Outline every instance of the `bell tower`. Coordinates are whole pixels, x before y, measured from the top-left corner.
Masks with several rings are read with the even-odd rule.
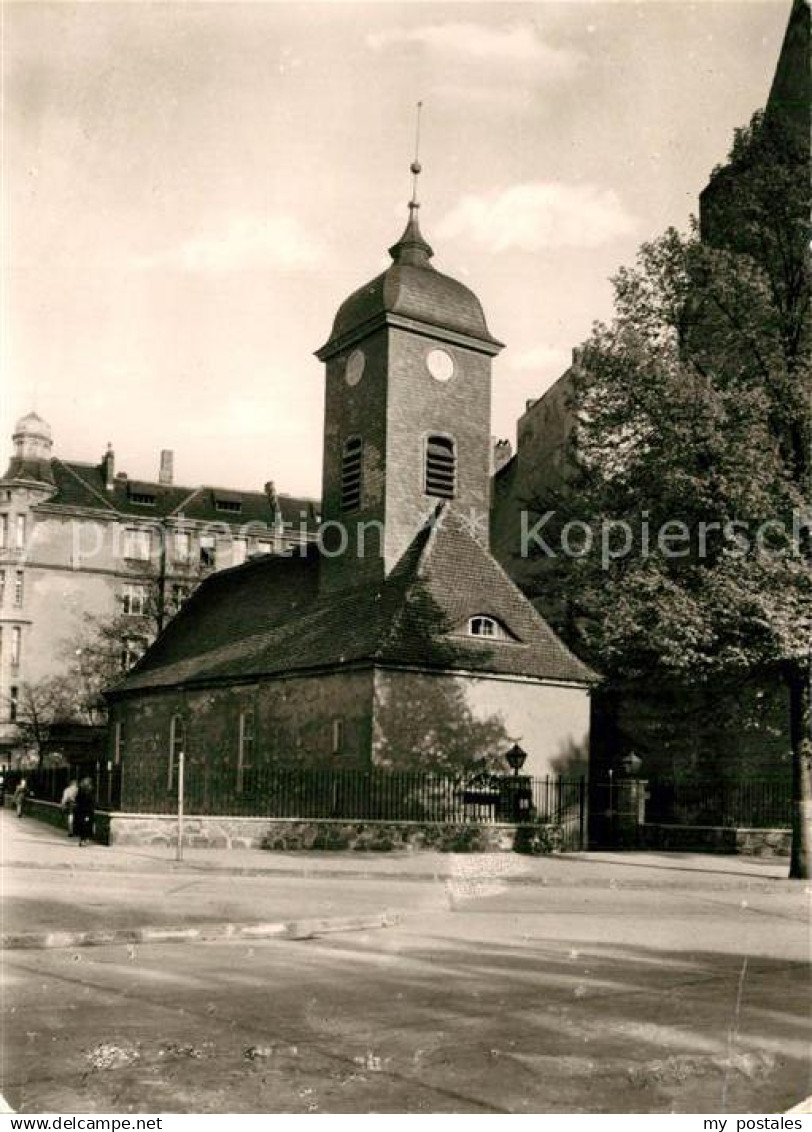
[[[489,332],[479,300],[468,288],[432,267],[433,250],[422,236],[418,220],[417,180],[422,169],[416,157],[412,164],[413,190],[405,232],[389,250],[393,262],[385,272],[352,294],[339,308],[328,342],[316,354],[326,367],[322,518],[325,524],[321,585],[326,591],[362,584],[377,584],[389,573],[437,505],[445,500],[487,542],[489,504],[491,360],[503,347]]]

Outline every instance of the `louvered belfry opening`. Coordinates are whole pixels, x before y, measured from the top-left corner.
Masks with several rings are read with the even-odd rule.
[[[341,505],[343,511],[351,511],[359,509],[361,502],[363,440],[359,437],[352,437],[344,443],[342,454]]]
[[[425,482],[425,491],[427,495],[450,499],[454,497],[456,492],[456,453],[454,439],[440,435],[430,435],[426,443]]]

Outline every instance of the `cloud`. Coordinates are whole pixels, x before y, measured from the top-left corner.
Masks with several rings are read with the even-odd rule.
[[[382,51],[390,48],[414,45],[449,59],[477,64],[488,62],[509,65],[533,64],[541,72],[556,76],[567,76],[575,70],[582,57],[578,52],[546,43],[532,23],[526,22],[495,26],[471,22],[451,22],[439,24],[427,24],[412,28],[393,29],[366,35],[366,44],[373,51]]]
[[[216,436],[242,438],[269,435],[267,401],[249,396],[230,398],[216,409],[199,411],[196,416],[185,416],[177,422],[180,432],[185,435],[198,438]],[[273,433],[287,436],[303,434],[306,426],[305,416],[294,402],[276,398],[273,416]]]
[[[220,232],[191,236],[175,248],[136,259],[136,266],[146,270],[165,266],[191,272],[225,272],[275,269],[285,271],[294,271],[315,267],[321,260],[321,250],[295,218],[287,216],[259,217],[258,216],[231,217]]]
[[[590,185],[570,185],[554,182],[530,182],[483,194],[464,196],[439,224],[436,235],[442,239],[467,238],[493,252],[515,249],[533,252],[549,248],[594,248],[629,234],[634,230],[636,220],[626,209],[615,192]]]
[[[562,372],[569,367],[571,360],[571,350],[546,344],[541,344],[508,358],[508,363],[512,369],[519,371],[531,371],[536,372],[540,370]]]

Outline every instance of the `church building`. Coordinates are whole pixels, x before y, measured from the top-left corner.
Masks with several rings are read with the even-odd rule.
[[[178,753],[183,749],[190,781],[204,774],[238,792],[248,791],[259,766],[446,771],[482,763],[505,770],[504,755],[515,741],[528,753],[524,774],[551,775],[588,740],[590,671],[565,647],[488,551],[491,480],[491,366],[503,345],[490,333],[481,305],[470,289],[434,268],[432,249],[421,234],[414,198],[405,232],[390,250],[392,265],[341,303],[326,344],[316,352],[326,369],[322,520],[318,545],[303,545],[286,556],[259,558],[207,578],[123,682],[109,691],[111,760],[122,768],[122,809],[144,810],[155,804],[155,789],[173,792]]]

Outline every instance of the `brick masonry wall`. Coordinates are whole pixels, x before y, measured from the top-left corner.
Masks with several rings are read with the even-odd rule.
[[[206,779],[205,809],[217,810],[217,796],[231,798],[236,787],[240,712],[254,711],[254,766],[363,770],[388,751],[387,764],[397,769],[426,769],[437,765],[437,756],[424,744],[443,720],[436,737],[445,757],[455,766],[486,757],[498,759],[518,739],[528,752],[527,775],[568,774],[567,759],[585,748],[589,723],[589,698],[583,689],[545,685],[539,682],[388,670],[367,669],[220,688],[155,693],[114,704],[111,723],[123,722],[122,807],[126,811],[175,812],[175,791],[168,786],[170,723],[176,713],[186,721],[186,773],[189,792]],[[339,718],[343,725],[342,750],[333,751],[333,722]]]
[[[424,454],[426,437],[432,433],[452,435],[457,444],[457,493],[452,507],[467,516],[472,511],[485,518],[485,542],[490,501],[490,466],[491,358],[470,349],[395,328],[390,333],[386,500],[386,568],[390,571],[414,537],[429,510],[439,502],[424,493]],[[441,346],[454,360],[455,372],[448,382],[433,380],[425,364],[428,352]]]
[[[372,727],[372,670],[364,670],[227,687],[151,694],[116,703],[112,710],[111,737],[119,720],[124,728],[124,751],[122,761],[122,808],[150,812],[175,811],[175,795],[169,787],[169,746],[172,715],[181,714],[186,724],[186,776],[190,787],[206,773],[213,793],[208,809],[216,809],[216,782],[230,794],[236,782],[241,711],[254,711],[254,766],[356,769],[369,765]],[[341,751],[333,751],[333,720],[343,720],[343,745]]]
[[[326,592],[367,581],[372,585],[382,577],[382,541],[372,533],[365,539],[364,556],[360,561],[356,555],[357,541],[356,524],[385,521],[385,466],[387,435],[387,373],[389,350],[387,332],[382,329],[328,361],[326,368],[325,421],[323,460],[323,520],[328,521],[339,520],[351,531],[352,552],[336,557],[323,557],[319,586]],[[352,435],[363,438],[362,487],[362,507],[356,512],[345,514],[341,511],[341,477],[343,444]],[[357,385],[348,387],[345,378],[346,359],[356,349],[362,349],[366,359],[363,374]]]
[[[320,583],[325,591],[364,581],[377,581],[383,565],[388,572],[395,565],[438,500],[424,494],[424,457],[426,437],[433,432],[454,437],[457,447],[457,494],[453,506],[466,515],[473,511],[484,517],[483,536],[487,540],[487,520],[490,504],[490,458],[491,358],[468,348],[434,339],[416,331],[389,328],[378,331],[327,363],[326,382],[323,489],[323,518],[342,521],[352,528],[352,552],[325,561]],[[348,516],[341,513],[341,457],[344,441],[355,434],[363,438],[362,509]],[[448,382],[437,382],[430,376],[425,362],[429,351],[440,346],[453,357],[456,372]],[[384,562],[378,556],[379,536],[373,533],[367,537],[363,559],[357,559],[356,525],[373,521],[385,523]],[[358,347],[367,357],[362,378],[355,387],[348,386],[344,378],[347,355]]]
[[[530,406],[519,420],[517,428],[517,452],[511,474],[497,479],[491,515],[491,546],[493,554],[518,585],[523,586],[531,582],[553,562],[539,553],[526,557],[521,557],[522,527],[522,511],[528,510],[528,531],[542,515],[531,512],[533,502],[549,499],[553,491],[560,491],[569,473],[569,445],[574,423],[573,411],[568,403],[573,393],[573,370],[569,369],[540,399]],[[541,530],[542,538],[552,539],[553,524]]]

